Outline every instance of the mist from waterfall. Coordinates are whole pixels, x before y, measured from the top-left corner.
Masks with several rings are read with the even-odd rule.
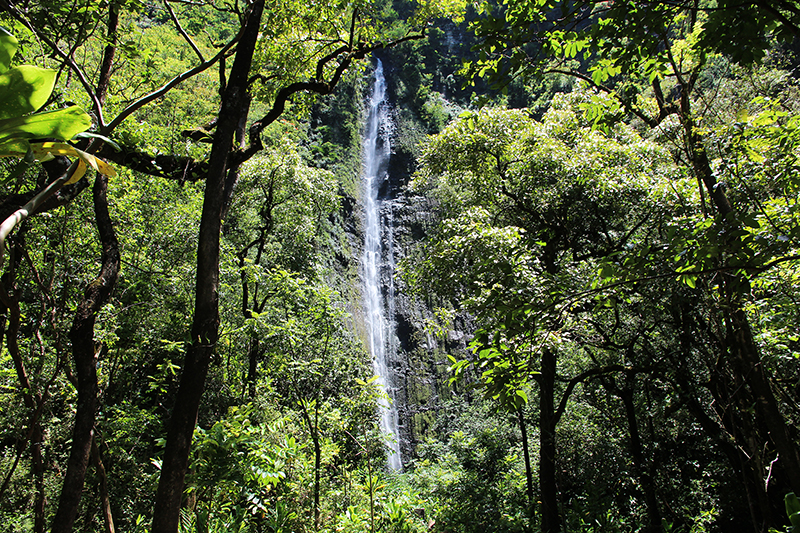
[[[386,87],[382,63],[378,60],[374,76],[374,82],[363,142],[364,180],[365,241],[363,261],[365,293],[365,311],[370,351],[378,384],[390,399],[395,398],[392,376],[387,362],[396,349],[394,341],[394,324],[391,318],[394,307],[394,288],[393,283],[394,267],[391,224],[382,222],[381,211],[382,203],[379,199],[380,184],[386,180],[390,153],[389,139],[387,134],[392,125],[388,107],[385,97]],[[399,439],[399,426],[397,406],[394,401],[381,398],[379,402],[381,431],[389,437],[387,459],[389,467],[395,470],[402,469]],[[386,261],[384,261],[383,241],[387,243]],[[387,284],[385,298],[381,279]]]

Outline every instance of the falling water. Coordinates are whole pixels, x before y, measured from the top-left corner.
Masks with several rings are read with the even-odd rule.
[[[387,362],[393,351],[393,322],[387,318],[385,311],[388,307],[390,317],[394,307],[393,266],[392,249],[387,250],[388,259],[384,264],[381,234],[386,232],[386,241],[391,248],[391,224],[382,224],[381,211],[382,202],[378,199],[380,184],[386,179],[390,148],[386,134],[391,124],[385,97],[386,87],[382,64],[379,60],[374,75],[374,83],[364,139],[365,223],[365,243],[363,260],[365,292],[365,309],[369,340],[369,347],[378,384],[389,398],[394,398],[392,379]],[[380,401],[381,431],[389,437],[387,457],[390,468],[397,470],[402,468],[398,432],[398,414],[395,402],[385,399]],[[387,296],[385,302],[382,290],[381,267],[386,269]]]

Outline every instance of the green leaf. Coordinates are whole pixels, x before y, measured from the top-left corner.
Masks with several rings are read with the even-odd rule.
[[[54,138],[64,141],[71,139],[77,134],[91,127],[91,118],[78,105],[63,109],[0,121],[0,145],[10,140],[38,138]]]
[[[74,136],[74,139],[80,139],[84,138],[93,139],[99,139],[103,141],[111,146],[117,151],[123,151],[119,144],[107,137],[99,134],[84,131],[79,133]],[[252,318],[256,319],[261,315],[251,310]]]
[[[7,142],[0,142],[0,157],[13,156],[23,157],[30,149],[30,145],[28,141],[24,139],[13,138],[13,139]]]
[[[785,506],[787,515],[791,516],[797,513],[800,513],[800,502],[794,492],[790,492],[785,495]]]
[[[8,119],[34,112],[44,105],[51,94],[54,86],[56,71],[29,65],[22,65],[0,73],[0,119]]]
[[[688,287],[693,289],[696,288],[696,275],[685,274],[680,277],[681,282],[688,286]]]
[[[599,275],[603,279],[607,279],[611,278],[615,276],[615,271],[614,264],[606,263],[602,265]]]
[[[0,27],[0,74],[5,73],[10,67],[11,61],[16,52],[18,45],[18,41],[9,31],[2,27]]]

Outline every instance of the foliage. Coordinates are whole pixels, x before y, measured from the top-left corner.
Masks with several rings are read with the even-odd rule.
[[[13,179],[24,170],[24,166],[34,161],[46,161],[57,155],[73,156],[79,159],[78,165],[65,184],[74,183],[84,175],[88,164],[98,171],[110,175],[114,174],[113,169],[101,160],[64,142],[44,142],[30,143],[30,139],[54,138],[60,141],[67,141],[91,127],[91,119],[80,107],[76,106],[42,113],[39,109],[45,105],[53,92],[56,72],[30,65],[10,66],[18,47],[18,40],[4,28],[0,27],[0,99],[4,104],[0,117],[0,157],[13,157],[24,158],[23,163],[5,181]]]
[[[766,110],[750,125],[741,122],[734,128],[713,130],[725,141],[713,162],[718,178],[735,192],[741,191],[754,210],[743,209],[723,222],[711,220],[702,210],[702,199],[674,164],[668,151],[654,142],[641,139],[629,126],[597,120],[617,112],[613,100],[591,91],[574,93],[567,97],[557,97],[540,125],[521,111],[488,110],[465,114],[428,145],[415,187],[438,198],[441,222],[421,254],[423,262],[407,266],[408,279],[431,297],[446,298],[453,307],[474,313],[481,324],[472,343],[472,354],[461,360],[451,356],[455,378],[476,379],[486,396],[511,413],[527,405],[531,382],[539,386],[539,403],[548,386],[543,367],[547,352],[557,354],[555,390],[563,395],[552,404],[555,420],[570,416],[575,393],[596,382],[621,399],[629,421],[621,431],[634,432],[639,417],[650,418],[635,403],[640,385],[619,385],[622,375],[675,375],[662,385],[692,403],[685,394],[703,396],[702,386],[687,384],[705,379],[708,366],[703,340],[683,341],[683,348],[668,340],[687,325],[661,313],[671,305],[691,306],[681,286],[700,291],[697,273],[704,279],[703,290],[723,291],[718,271],[720,262],[751,281],[773,279],[770,272],[794,261],[794,237],[779,237],[793,230],[794,222],[767,211],[771,201],[782,205],[783,193],[767,193],[777,177],[764,181],[741,174],[748,160],[772,153],[769,143],[745,156],[748,142],[764,143],[769,133],[755,133],[759,119],[770,132],[784,122],[791,132],[792,120],[778,121]],[[713,521],[716,507],[701,491],[686,501],[686,515],[673,514],[670,523]],[[606,501],[599,510],[594,503],[591,516],[624,529],[619,516],[639,511],[652,520],[654,505],[635,511],[621,501]],[[648,479],[645,452],[631,438],[630,449],[618,452],[634,454],[636,481],[643,491],[654,490]],[[697,346],[696,360],[680,365],[658,356],[659,351],[690,353],[688,346]],[[574,494],[566,489],[562,477],[562,497],[604,501],[576,486]],[[775,158],[788,166],[783,176],[794,176],[792,149]],[[559,455],[570,451],[559,431]],[[663,445],[673,437],[651,435]],[[769,166],[752,165],[754,172],[765,172]],[[793,147],[790,132],[780,142]],[[662,456],[655,465],[670,468]],[[540,431],[545,431],[545,419],[540,418]],[[706,416],[694,409],[693,416]]]
[[[456,430],[451,432],[447,441],[429,441],[421,445],[410,481],[415,490],[426,495],[425,509],[436,531],[484,531],[488,529],[507,532],[525,531],[524,479],[521,472],[521,451],[519,447],[519,437],[506,419],[493,413],[489,404],[477,403],[464,409],[456,419],[450,422]]]
[[[220,245],[218,341],[212,351],[192,444],[180,526],[182,531],[534,531],[545,528],[544,504],[554,497],[565,529],[585,531],[736,531],[780,526],[786,518],[773,511],[792,483],[750,377],[762,371],[791,439],[797,436],[799,132],[791,39],[797,28],[796,10],[789,4],[594,3],[514,0],[482,3],[379,1],[318,3],[267,2],[250,80],[250,114],[233,136]],[[6,158],[0,207],[8,217],[65,170],[63,155],[83,166],[10,238],[3,276],[0,372],[0,519],[11,531],[44,531],[52,521],[73,439],[80,394],[70,332],[90,278],[106,252],[98,238],[96,204],[78,180],[88,165],[110,175],[113,160],[119,175],[107,183],[111,220],[118,234],[122,270],[110,299],[97,310],[91,337],[97,385],[94,443],[74,529],[109,530],[106,502],[117,531],[144,531],[150,522],[172,406],[190,358],[184,358],[197,288],[194,274],[209,150],[247,7],[239,2],[48,1],[4,3],[0,41],[0,154]],[[404,197],[383,205],[393,210],[405,278],[398,281],[399,308],[412,307],[405,282],[438,311],[419,310],[437,331],[436,339],[418,330],[416,352],[430,368],[450,366],[457,381],[437,384],[402,367],[410,391],[424,380],[427,435],[408,425],[414,451],[408,473],[384,471],[384,444],[375,420],[377,389],[358,331],[358,187],[364,68],[358,61],[389,42],[396,46],[378,51],[390,78],[397,127],[393,134],[392,187],[417,173]],[[758,364],[744,369],[732,354],[742,346],[733,314],[741,310],[750,326]],[[712,196],[719,189],[735,208],[723,214]],[[474,108],[480,100],[530,109]],[[458,74],[464,60],[475,79],[463,86]],[[329,93],[327,97],[281,92],[290,88]],[[785,500],[795,530],[796,501]],[[707,187],[697,161],[707,157]],[[104,137],[81,137],[93,125]],[[276,111],[283,119],[258,129]]]

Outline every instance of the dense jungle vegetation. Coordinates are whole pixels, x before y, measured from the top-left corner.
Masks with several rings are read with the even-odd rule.
[[[0,530],[12,532],[573,532],[739,532],[800,531],[800,445],[800,167],[799,4],[794,0],[609,0],[370,0],[315,2],[251,0],[0,0],[0,335]],[[426,210],[420,235],[405,244],[398,282],[424,309],[430,357],[448,363],[447,392],[430,403],[428,427],[400,472],[385,467],[385,441],[377,422],[378,389],[364,344],[359,282],[361,133],[374,56],[386,63],[396,121],[392,155],[405,183],[396,193]]]

